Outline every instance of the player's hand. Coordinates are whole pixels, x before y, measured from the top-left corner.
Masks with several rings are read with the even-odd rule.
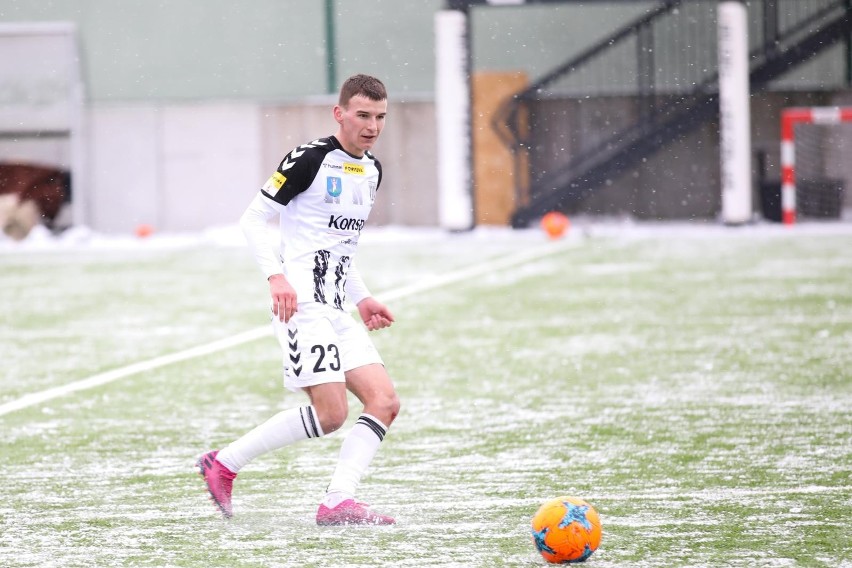
[[[283,322],[288,322],[289,320],[297,310],[297,298],[295,289],[292,287],[283,274],[276,274],[269,277],[270,294],[272,299],[272,312],[276,316]]]
[[[357,306],[361,319],[369,330],[373,331],[389,327],[394,321],[394,317],[388,308],[383,304],[371,297],[368,297],[359,302]]]

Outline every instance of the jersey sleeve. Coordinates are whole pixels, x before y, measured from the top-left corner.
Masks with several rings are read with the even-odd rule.
[[[345,291],[348,298],[356,305],[366,298],[372,295],[365,284],[353,260],[348,270],[345,285]]]
[[[249,246],[262,272],[267,279],[272,275],[282,273],[282,266],[271,240],[268,228],[268,221],[280,213],[274,204],[262,193],[258,193],[240,218],[240,225]]]
[[[328,143],[323,138],[297,147],[287,154],[281,162],[276,170],[263,186],[260,191],[264,196],[282,205],[286,205],[297,195],[304,191],[311,185],[319,170],[325,153],[323,149]]]

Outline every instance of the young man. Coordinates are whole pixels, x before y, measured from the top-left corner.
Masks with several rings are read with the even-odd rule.
[[[371,76],[355,75],[344,82],[332,114],[338,125],[337,134],[298,146],[287,155],[239,220],[250,247],[269,284],[275,333],[284,352],[285,385],[292,390],[304,390],[311,404],[281,412],[221,450],[207,453],[197,463],[213,501],[227,519],[232,516],[231,492],[233,479],[246,464],[261,454],[304,440],[329,434],[342,426],[348,414],[347,388],[364,404],[363,412],[343,442],[337,465],[315,519],[318,525],[361,524],[394,524],[393,518],[373,512],[354,499],[354,493],[400,407],[394,386],[368,334],[343,307],[347,297],[355,304],[368,331],[389,327],[395,319],[387,307],[371,297],[353,262],[360,234],[368,217],[382,179],[381,165],[369,151],[383,130],[387,109],[387,94],[382,82]],[[267,241],[267,221],[279,216],[280,256]]]

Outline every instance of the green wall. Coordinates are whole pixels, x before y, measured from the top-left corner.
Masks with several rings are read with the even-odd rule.
[[[570,2],[551,4],[535,4],[524,6],[480,7],[472,9],[473,54],[475,70],[525,70],[532,81],[545,74],[584,50],[607,37],[628,22],[643,15],[658,2],[653,1],[632,3],[599,1],[594,4],[587,2]]]
[[[88,99],[95,101],[118,101],[158,99],[243,98],[282,100],[327,92],[325,0],[252,0],[245,2],[223,0],[58,0],[51,2],[0,0],[0,22],[43,21],[72,21],[78,24]],[[344,78],[354,72],[373,73],[383,78],[392,92],[431,92],[434,79],[433,13],[444,4],[439,0],[405,2],[405,10],[392,0],[335,0],[338,78]]]
[[[376,75],[384,81],[393,95],[432,93],[434,89],[435,69],[434,14],[444,7],[445,1],[438,0],[334,0],[337,13],[336,21],[338,60],[338,78],[344,78],[354,73],[364,72]],[[322,4],[320,0],[310,0]]]
[[[76,21],[80,34],[84,75],[89,100],[98,102],[148,100],[238,99],[287,100],[328,92],[325,0],[83,0],[24,1],[0,0],[0,22],[41,21]],[[521,7],[475,7],[471,13],[474,70],[526,70],[532,80],[642,12],[652,3],[599,2],[592,6],[587,3],[571,2]],[[355,71],[381,76],[394,96],[432,94],[435,74],[434,13],[444,7],[444,0],[333,0],[335,14],[336,70],[338,82]]]

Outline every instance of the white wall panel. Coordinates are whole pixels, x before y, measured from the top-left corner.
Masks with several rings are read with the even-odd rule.
[[[164,106],[146,105],[95,105],[88,114],[89,196],[90,227],[99,232],[131,234],[139,224],[150,224],[158,231],[176,232],[201,230],[212,226],[235,224],[247,205],[287,152],[311,139],[335,134],[337,126],[330,111],[334,101],[323,96],[321,100],[289,105],[256,105],[248,103],[189,103]],[[385,169],[380,198],[369,222],[375,225],[396,224],[437,225],[437,189],[433,101],[392,102],[388,123],[375,151]]]
[[[158,110],[151,105],[92,107],[88,113],[87,144],[87,179],[80,182],[87,184],[85,207],[89,226],[98,231],[113,233],[132,232],[138,224],[147,223],[157,226],[161,220],[158,205],[159,181],[158,142]]]
[[[213,225],[234,224],[265,180],[261,164],[260,112],[255,104],[204,104],[167,106],[162,109],[161,160],[163,190],[160,199],[162,210],[160,225],[165,230],[199,230]]]

